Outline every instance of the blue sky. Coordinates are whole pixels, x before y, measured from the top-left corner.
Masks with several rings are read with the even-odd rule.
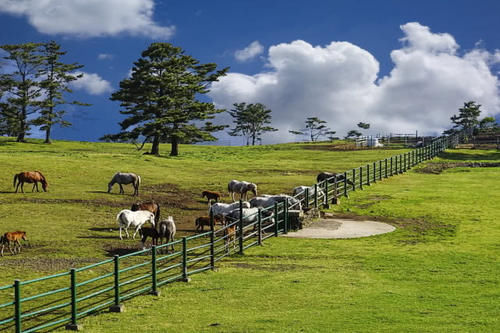
[[[437,133],[448,126],[449,119],[466,100],[473,99],[483,105],[484,115],[500,115],[499,76],[500,50],[500,2],[496,1],[255,1],[224,1],[82,0],[49,0],[42,2],[34,0],[0,0],[0,44],[9,44],[55,40],[67,51],[65,61],[83,63],[86,79],[75,86],[72,98],[93,104],[86,108],[73,108],[67,118],[75,125],[69,128],[56,128],[52,137],[59,139],[95,141],[104,134],[118,132],[119,103],[109,101],[110,93],[119,87],[120,80],[126,77],[134,62],[151,42],[165,41],[181,47],[189,54],[203,62],[215,62],[221,67],[230,66],[230,74],[215,86],[209,97],[220,107],[230,108],[234,102],[262,102],[273,110],[273,125],[281,130],[263,138],[265,142],[290,141],[295,139],[287,130],[300,128],[306,116],[317,116],[328,121],[331,128],[342,135],[360,121],[372,123],[371,133],[404,132],[422,132]],[[228,136],[223,134],[220,139],[224,143],[230,142]],[[230,139],[233,144],[243,143],[238,139]],[[217,121],[229,122],[227,115]]]

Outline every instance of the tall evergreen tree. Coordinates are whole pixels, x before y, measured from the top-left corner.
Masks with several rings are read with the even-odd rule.
[[[28,116],[38,111],[41,104],[38,99],[41,95],[41,90],[39,82],[39,70],[42,62],[42,58],[38,52],[41,43],[26,43],[15,45],[4,45],[0,46],[8,54],[2,58],[8,61],[6,62],[15,68],[13,72],[0,74],[0,90],[4,90],[4,105],[2,108],[2,115],[10,133],[15,135],[18,142],[24,142],[30,128],[30,123]]]
[[[200,125],[200,121],[214,118],[216,114],[225,111],[215,108],[214,104],[197,100],[198,96],[207,93],[209,85],[221,76],[225,75],[228,69],[216,70],[217,65],[213,63],[201,64],[194,58],[185,54],[183,50],[168,43],[152,43],[134,64],[131,77],[121,81],[119,90],[112,94],[111,100],[120,101],[123,108],[120,113],[129,116],[120,123],[122,131],[117,134],[103,136],[101,140],[136,140],[142,137],[146,141],[152,141],[151,154],[159,155],[159,142],[171,142],[171,156],[178,156],[178,143],[189,142],[216,141],[211,132],[222,130],[225,126],[217,126],[210,122]]]
[[[329,127],[326,126],[327,122],[316,117],[308,117],[305,121],[305,128],[298,130],[290,130],[289,132],[296,135],[305,135],[309,136],[309,137],[312,142],[317,141],[319,137],[327,135],[331,132]]]
[[[62,118],[66,112],[64,109],[58,107],[65,104],[85,106],[90,105],[76,101],[67,102],[64,97],[64,93],[71,93],[72,91],[69,86],[69,83],[82,77],[84,74],[72,74],[70,73],[84,66],[76,63],[67,64],[60,61],[60,57],[68,53],[60,50],[60,46],[55,41],[51,41],[41,46],[42,63],[39,74],[42,79],[40,86],[43,90],[43,99],[40,103],[40,116],[32,123],[40,126],[40,129],[45,131],[45,143],[51,143],[50,139],[52,126],[58,124],[64,127],[70,126],[72,124]]]
[[[453,124],[454,124],[452,129],[445,131],[445,134],[450,134],[462,130],[469,135],[473,134],[474,130],[479,124],[479,117],[481,112],[480,107],[482,106],[473,101],[468,101],[470,102],[465,102],[463,107],[459,109],[459,115],[454,115],[450,118]]]
[[[278,129],[266,125],[271,123],[272,118],[270,109],[266,109],[266,106],[260,103],[253,104],[239,103],[234,103],[234,108],[227,112],[234,118],[233,122],[236,126],[228,133],[232,136],[244,136],[247,140],[247,145],[249,145],[251,138],[252,145],[255,145],[256,140],[260,140],[262,134],[266,132],[277,131]]]

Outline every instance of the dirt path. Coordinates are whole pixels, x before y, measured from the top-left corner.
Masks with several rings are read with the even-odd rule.
[[[385,223],[370,221],[359,221],[344,219],[322,219],[317,222],[315,222],[308,227],[295,232],[291,232],[286,235],[282,235],[285,237],[298,238],[320,238],[324,239],[337,238],[341,239],[344,238],[351,238],[366,237],[391,232],[395,230],[395,227]]]

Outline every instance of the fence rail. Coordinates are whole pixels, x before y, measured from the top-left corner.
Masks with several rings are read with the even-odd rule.
[[[78,319],[95,312],[109,307],[111,311],[121,311],[123,301],[140,294],[159,295],[158,286],[177,281],[189,281],[189,276],[215,268],[215,264],[226,256],[236,253],[243,254],[245,249],[262,243],[265,239],[287,233],[289,229],[288,211],[295,207],[287,200],[264,209],[259,209],[256,222],[245,224],[242,217],[242,206],[240,201],[240,218],[215,231],[211,215],[211,230],[197,235],[186,237],[176,241],[121,256],[116,255],[112,258],[83,267],[52,275],[25,281],[15,280],[13,284],[0,286],[0,331],[33,332],[64,325],[68,329],[78,330]],[[303,207],[326,207],[343,196],[348,197],[349,193],[370,185],[389,177],[403,173],[420,163],[432,158],[444,150],[457,145],[462,134],[435,138],[426,146],[349,170],[314,185],[314,190],[310,194],[308,189],[296,195]],[[262,212],[273,211],[274,222],[271,216],[263,217]]]

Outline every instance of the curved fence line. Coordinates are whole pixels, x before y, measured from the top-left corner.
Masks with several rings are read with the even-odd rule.
[[[290,231],[289,218],[289,210],[296,208],[286,198],[272,206],[258,209],[256,222],[244,223],[242,205],[240,200],[239,218],[215,231],[212,214],[210,231],[158,246],[109,259],[83,267],[52,275],[26,281],[15,280],[13,284],[0,287],[0,331],[33,332],[65,325],[67,329],[77,330],[79,326],[76,321],[80,318],[109,307],[110,311],[119,312],[123,309],[122,301],[142,294],[159,295],[159,286],[177,281],[189,281],[189,276],[215,268],[215,263],[232,254],[237,253],[243,254],[245,249],[262,243],[266,239]],[[337,203],[340,197],[348,197],[349,192],[358,190],[389,177],[403,173],[414,166],[432,158],[447,148],[457,146],[461,134],[435,138],[427,146],[349,170],[313,185],[313,194],[307,189],[295,196],[305,209],[311,208],[328,207],[330,203]],[[273,216],[263,216],[262,212],[271,211]]]

